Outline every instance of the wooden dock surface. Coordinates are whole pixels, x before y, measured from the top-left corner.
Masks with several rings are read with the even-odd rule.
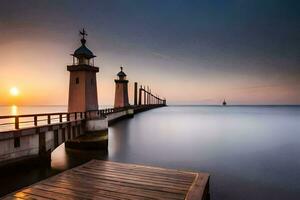
[[[209,175],[205,173],[197,173],[167,169],[131,164],[127,164],[108,161],[92,160],[90,162],[66,171],[8,195],[4,197],[5,200],[12,199],[38,199],[36,200],[53,199],[59,200],[66,199],[98,199],[102,200],[115,199],[132,199],[136,200],[141,199],[159,199],[163,200],[170,199],[205,200],[209,199]]]

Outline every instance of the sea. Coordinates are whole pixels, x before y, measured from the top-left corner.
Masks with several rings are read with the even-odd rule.
[[[210,191],[212,200],[300,200],[300,106],[168,106],[137,114],[133,118],[124,120],[109,127],[109,144],[107,153],[96,151],[90,152],[65,149],[64,144],[60,145],[52,154],[51,167],[32,168],[24,170],[20,169],[12,173],[0,173],[0,196],[4,195],[86,162],[92,159],[108,160],[126,163],[132,163],[178,169],[199,172],[206,172],[210,174]],[[65,112],[67,106],[63,106],[5,107],[1,106],[0,115]]]

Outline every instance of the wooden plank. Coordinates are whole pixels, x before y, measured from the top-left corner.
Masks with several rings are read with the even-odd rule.
[[[148,200],[155,199],[162,200],[171,199],[178,200],[182,199],[191,200],[200,199],[205,200],[209,195],[208,187],[209,175],[204,173],[198,173],[153,167],[131,164],[118,163],[109,161],[93,160],[85,164],[69,170],[25,188],[4,197],[4,199],[36,199],[40,200],[51,199],[58,200],[63,199],[67,200],[76,199],[94,199],[105,200],[112,199],[119,200],[124,199],[133,200]]]
[[[96,166],[103,165],[107,167],[111,167],[118,166],[118,168],[129,169],[137,171],[138,170],[154,172],[154,171],[157,172],[163,173],[167,175],[171,175],[169,174],[175,175],[175,174],[184,176],[185,177],[189,177],[194,176],[195,173],[191,172],[175,170],[176,169],[168,169],[157,167],[148,166],[132,164],[124,163],[120,163],[109,161],[91,160],[93,161],[91,161],[85,165],[79,166],[82,167],[91,165],[92,166]]]
[[[28,194],[24,192],[19,192],[15,194],[14,193],[14,197],[25,199],[32,199],[41,200],[45,200],[49,199],[49,197],[47,198],[41,197],[37,195],[33,194]]]
[[[185,195],[186,194],[186,190],[182,191],[171,189],[163,187],[153,186],[145,185],[141,185],[132,183],[122,182],[107,180],[97,180],[93,178],[85,177],[85,178],[80,180],[80,183],[94,181],[94,183],[98,186],[108,187],[117,188],[130,188],[133,190],[142,190],[151,192],[164,193],[171,193],[177,195],[181,195],[181,194]],[[58,181],[65,182],[69,182],[73,181],[74,182],[78,181],[78,178],[70,176],[71,177],[67,177],[67,179],[61,179]]]
[[[208,199],[210,198],[209,189],[209,175],[204,176],[199,174],[198,175],[190,188],[190,189],[187,195],[186,200],[203,200]]]
[[[166,187],[178,189],[178,190],[183,189],[187,189],[189,188],[191,184],[184,184],[177,182],[170,183],[166,181],[157,181],[149,179],[146,179],[142,177],[134,176],[124,176],[120,174],[118,175],[111,175],[107,173],[100,175],[100,174],[89,171],[83,171],[79,169],[75,169],[74,172],[80,172],[84,175],[85,174],[87,174],[95,176],[99,176],[103,178],[103,179],[107,179],[116,181],[120,181],[121,180],[125,182],[128,182],[141,184],[154,185],[161,187]]]
[[[20,198],[12,196],[8,196],[8,197],[3,198],[3,200],[25,200],[22,198]]]
[[[165,187],[161,187],[145,185],[141,185],[123,182],[119,182],[115,181],[107,180],[100,179],[100,181],[97,181],[97,177],[96,180],[94,177],[90,178],[88,177],[83,178],[86,180],[89,180],[94,181],[98,184],[103,183],[105,183],[113,185],[117,185],[119,187],[126,186],[134,188],[140,188],[146,190],[150,190],[167,193],[185,194],[186,194],[186,190],[182,191],[171,189]],[[72,179],[70,178],[75,178],[74,176],[72,177],[67,177],[69,178],[68,180]]]
[[[36,188],[50,192],[54,194],[62,194],[67,195],[73,198],[74,199],[106,199],[126,199],[124,198],[120,198],[108,193],[104,192],[102,191],[104,190],[98,190],[97,192],[91,193],[87,190],[83,190],[81,187],[75,188],[70,189],[61,187],[62,186],[57,186],[46,184],[38,184],[40,185],[35,185],[34,188]]]
[[[39,189],[39,188],[32,187],[30,188],[24,189],[23,192],[27,194],[36,195],[38,195],[45,198],[50,197],[55,200],[65,199],[66,200],[71,200],[75,199],[71,197],[71,196],[59,193],[55,193],[44,190]]]
[[[148,188],[140,188],[132,187],[128,185],[124,185],[112,184],[100,182],[101,183],[95,182],[94,181],[95,185],[91,187],[94,187],[92,188],[99,189],[111,192],[117,192],[121,191],[127,194],[135,195],[141,193],[146,197],[150,198],[161,199],[182,199],[186,195],[182,194],[179,194],[168,192],[153,190],[152,190]],[[72,186],[77,187],[90,187],[89,185],[90,181],[82,178],[80,182],[74,182],[70,183],[70,181],[62,180],[61,179],[59,185],[65,188]],[[56,184],[58,182],[49,182],[52,184]],[[71,178],[68,180],[72,180]]]
[[[100,165],[86,165],[84,166],[80,166],[83,168],[93,168],[97,170],[100,169],[111,170],[115,169],[118,171],[123,170],[121,171],[126,171],[136,173],[140,172],[144,174],[155,175],[170,177],[174,178],[178,177],[176,178],[183,180],[189,179],[187,180],[193,180],[195,177],[195,173],[190,173],[186,172],[183,174],[179,171],[172,171],[168,172],[159,168],[155,168],[157,167],[151,169],[140,167],[142,166],[136,167],[136,165],[126,167],[122,166],[110,166],[104,165],[106,166]]]
[[[168,176],[156,175],[155,173],[151,174],[143,173],[138,173],[133,171],[119,170],[120,171],[113,169],[103,169],[99,168],[98,170],[94,168],[81,168],[81,170],[85,169],[88,171],[101,173],[105,172],[105,173],[113,176],[113,175],[117,176],[121,175],[135,177],[139,177],[145,179],[168,182],[172,183],[180,181],[180,183],[187,185],[190,185],[193,181],[195,179],[196,175],[192,178],[194,179],[186,180],[182,179],[173,177],[172,176]]]

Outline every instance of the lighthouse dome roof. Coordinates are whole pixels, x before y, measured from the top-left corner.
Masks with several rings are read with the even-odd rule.
[[[126,76],[126,74],[122,71],[121,71],[116,75],[119,76]]]
[[[122,77],[128,76],[124,73],[122,65],[120,68],[121,70],[117,75],[117,76]]]
[[[85,45],[86,40],[84,39],[81,40],[82,45],[77,49],[74,52],[73,56],[78,58],[83,57],[87,58],[88,59],[95,57],[96,57],[91,50],[88,49]]]

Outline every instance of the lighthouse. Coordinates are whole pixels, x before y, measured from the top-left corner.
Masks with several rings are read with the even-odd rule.
[[[92,110],[98,110],[98,106],[97,87],[96,73],[99,72],[99,68],[94,65],[94,58],[96,57],[91,50],[86,47],[86,41],[85,36],[87,36],[86,31],[83,29],[80,33],[82,37],[81,40],[81,46],[72,54],[73,58],[73,64],[67,66],[67,70],[70,72],[69,91],[68,108],[68,112],[82,112]]]
[[[129,106],[128,93],[128,80],[126,80],[126,75],[123,70],[123,68],[122,66],[120,67],[121,71],[117,74],[118,78],[119,79],[115,79],[115,85],[116,83],[115,92],[115,98],[114,107],[116,108],[120,107],[124,107]]]

